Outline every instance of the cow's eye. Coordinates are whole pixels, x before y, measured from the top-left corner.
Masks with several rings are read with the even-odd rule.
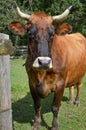
[[[32,34],[36,33],[37,31],[36,25],[32,25],[29,29],[29,32]]]
[[[55,33],[54,28],[50,27],[49,26],[48,30],[50,38],[52,39]]]
[[[34,38],[34,33],[33,33],[30,31],[28,31],[29,38]]]
[[[28,34],[29,38],[34,39],[35,39],[37,33],[37,29],[36,25],[31,25],[28,30]]]

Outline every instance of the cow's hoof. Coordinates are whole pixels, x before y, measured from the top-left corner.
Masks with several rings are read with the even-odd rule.
[[[52,127],[51,130],[60,130],[59,127],[55,128],[57,127]]]
[[[32,126],[32,130],[39,130],[40,126]]]
[[[74,101],[69,99],[68,102],[68,104],[74,104]]]
[[[32,127],[32,130],[39,130],[40,126],[41,125],[37,122],[35,122]]]
[[[73,99],[69,99],[68,102],[68,104],[72,104],[70,105],[74,104],[74,103]]]
[[[79,100],[75,100],[74,105],[79,106],[80,106],[80,101]]]

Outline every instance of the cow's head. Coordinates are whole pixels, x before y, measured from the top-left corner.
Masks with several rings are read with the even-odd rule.
[[[68,25],[69,24],[64,24],[60,26],[55,28],[56,27],[52,24],[54,20],[61,21],[69,14],[71,7],[70,7],[64,11],[61,15],[55,16],[49,16],[42,12],[37,12],[31,15],[28,15],[20,11],[19,7],[17,7],[17,12],[20,17],[26,20],[27,20],[27,24],[25,24],[25,25],[19,22],[14,22],[10,23],[8,27],[10,31],[14,33],[14,34],[21,35],[27,34],[28,40],[29,40],[28,45],[28,52],[30,56],[33,60],[33,62],[32,66],[40,70],[45,70],[49,68],[52,68],[52,61],[50,51],[50,49],[53,37],[55,33],[55,32],[61,35],[62,33],[63,35],[65,31],[67,33],[70,29]]]

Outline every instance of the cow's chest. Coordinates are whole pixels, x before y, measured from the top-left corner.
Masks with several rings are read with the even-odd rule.
[[[48,96],[48,94],[54,91],[55,91],[56,87],[56,77],[54,73],[50,72],[39,72],[38,74],[38,78],[36,86],[36,90],[38,94],[42,97],[44,97]]]

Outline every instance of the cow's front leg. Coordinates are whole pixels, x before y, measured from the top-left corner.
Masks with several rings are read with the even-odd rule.
[[[52,126],[51,130],[59,130],[58,116],[59,109],[61,102],[64,90],[64,84],[60,85],[57,89],[55,93],[52,107],[53,117]]]
[[[40,99],[34,92],[32,95],[34,103],[35,114],[35,118],[32,128],[32,130],[39,130],[40,125],[41,121],[41,113],[40,115],[41,108]]]

